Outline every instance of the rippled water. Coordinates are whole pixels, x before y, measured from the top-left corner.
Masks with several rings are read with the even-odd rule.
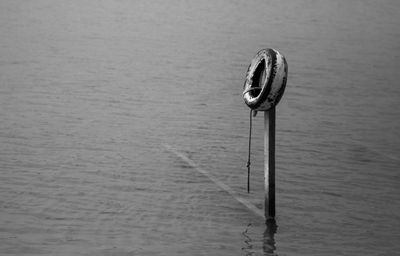
[[[396,255],[400,249],[400,89],[399,85],[400,41],[400,2],[395,0],[275,1],[132,1],[118,0],[52,1],[48,0],[28,1],[0,1],[0,255],[355,255]],[[277,231],[266,227],[262,218],[250,211],[198,170],[205,170],[245,199],[263,209],[263,120],[260,114],[253,122],[252,191],[246,194],[246,172],[248,112],[241,95],[246,69],[256,51],[266,47],[276,48],[286,56],[289,66],[289,77],[286,92],[277,109]],[[197,166],[190,165],[163,145],[170,145]]]

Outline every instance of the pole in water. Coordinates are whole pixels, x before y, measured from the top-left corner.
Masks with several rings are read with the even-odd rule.
[[[264,111],[264,172],[265,194],[265,217],[267,221],[275,218],[275,126],[275,122],[276,118],[275,113],[275,107],[273,107],[268,111]]]
[[[244,85],[243,97],[246,105],[254,111],[264,111],[264,167],[265,201],[265,216],[267,223],[275,219],[275,133],[276,119],[275,108],[282,97],[286,86],[288,71],[288,66],[285,57],[276,50],[267,48],[259,51],[252,60],[246,74],[246,79]],[[251,130],[249,137],[251,139]],[[249,153],[250,151],[250,142],[249,144]],[[248,158],[250,161],[250,152]],[[249,186],[249,178],[248,180],[248,188]],[[249,169],[249,161],[248,162]]]

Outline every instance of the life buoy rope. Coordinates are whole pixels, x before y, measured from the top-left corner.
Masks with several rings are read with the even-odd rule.
[[[252,117],[256,115],[258,111],[267,111],[277,105],[283,95],[286,85],[288,70],[287,62],[284,56],[274,49],[263,49],[256,54],[248,68],[244,85],[243,97],[245,102],[250,108],[249,130],[248,153],[248,158],[246,166],[248,175],[247,180],[247,191],[250,192],[250,181],[251,149]]]
[[[250,176],[251,154],[251,144],[252,126],[252,119],[253,111],[251,108],[250,112],[249,125],[249,132],[248,149],[248,158],[246,166],[248,171],[247,184],[247,192],[250,193]]]

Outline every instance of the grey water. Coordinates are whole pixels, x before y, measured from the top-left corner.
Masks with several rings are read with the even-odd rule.
[[[26,0],[0,1],[0,255],[400,255],[400,18],[400,2],[396,0],[295,0],[205,1],[175,0],[167,1],[89,0],[77,1]],[[263,115],[258,115],[253,122],[251,194],[246,194],[249,111],[241,98],[246,69],[257,50],[274,47],[287,57],[289,76],[285,94],[277,107],[276,156],[276,227],[266,227],[264,220],[250,211],[212,181],[164,147],[170,145],[261,210],[263,206]]]

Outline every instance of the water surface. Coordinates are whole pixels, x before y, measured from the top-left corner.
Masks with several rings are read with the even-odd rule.
[[[32,1],[17,0],[0,2],[0,210],[0,251],[2,255],[337,255],[394,255],[399,252],[400,228],[400,109],[399,67],[400,59],[399,2],[394,0],[314,1],[156,1],[94,0],[58,2],[48,0]],[[248,112],[241,95],[246,69],[256,52],[265,47],[276,48],[286,56],[289,66],[289,77],[286,92],[277,109],[277,234],[265,227],[264,221],[199,172],[162,146],[168,143],[259,208],[263,208],[263,120],[260,114],[253,121],[252,192],[246,195]]]

